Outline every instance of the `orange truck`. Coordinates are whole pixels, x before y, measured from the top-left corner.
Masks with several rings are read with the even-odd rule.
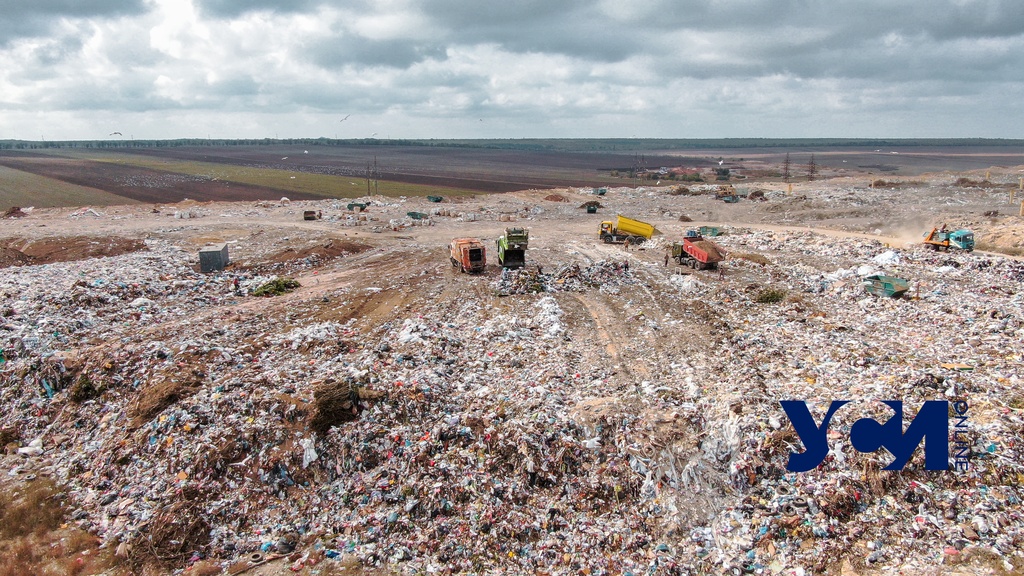
[[[484,246],[479,239],[473,238],[459,238],[451,241],[449,246],[451,265],[455,268],[461,269],[462,272],[477,273],[484,271],[486,264],[486,251]]]
[[[699,232],[692,230],[687,232],[682,243],[673,243],[671,250],[671,256],[680,264],[701,270],[708,269],[716,269],[724,257],[720,248],[717,244],[705,239]]]

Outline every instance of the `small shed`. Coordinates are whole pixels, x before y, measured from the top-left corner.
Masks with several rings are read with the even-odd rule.
[[[206,273],[223,270],[229,263],[228,245],[225,243],[202,247],[199,252],[200,268],[201,272]]]

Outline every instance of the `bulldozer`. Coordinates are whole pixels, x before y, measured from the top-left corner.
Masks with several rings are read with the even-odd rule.
[[[715,194],[716,199],[720,200],[726,203],[735,203],[739,201],[739,196],[735,188],[730,183],[725,185],[720,185]]]

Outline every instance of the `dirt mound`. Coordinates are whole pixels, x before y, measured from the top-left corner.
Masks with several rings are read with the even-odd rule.
[[[0,268],[4,268],[12,266],[19,266],[26,265],[31,263],[31,258],[26,255],[22,252],[13,248],[0,248]]]
[[[14,206],[5,211],[3,218],[19,218],[27,216],[27,213],[23,212],[20,207]]]
[[[0,268],[18,265],[34,265],[81,260],[92,258],[115,256],[148,249],[143,240],[113,237],[73,237],[71,238],[48,238],[30,241],[18,239],[9,241],[7,246],[0,250]]]
[[[712,242],[704,240],[693,242],[695,246],[708,253],[709,257],[712,261],[719,261],[723,259],[723,256],[717,245]]]
[[[545,197],[544,200],[548,201],[557,202],[566,202],[567,200],[566,198],[560,195],[556,194],[552,194]]]
[[[372,246],[350,241],[330,240],[323,244],[298,249],[292,248],[287,248],[271,256],[268,263],[290,263],[301,260],[308,260],[311,265],[321,265],[347,254],[357,254],[372,248]]]

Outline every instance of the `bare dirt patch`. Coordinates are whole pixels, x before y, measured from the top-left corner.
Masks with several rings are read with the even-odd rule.
[[[137,239],[110,237],[73,237],[71,238],[50,238],[28,241],[21,239],[9,240],[6,246],[0,249],[0,268],[23,265],[34,265],[81,260],[91,258],[116,256],[147,249],[144,241]]]
[[[286,271],[290,272],[296,269],[317,268],[325,265],[341,257],[358,254],[372,249],[372,245],[345,240],[329,239],[321,243],[302,247],[287,247],[259,261],[238,266],[237,269],[261,272],[279,272]]]

